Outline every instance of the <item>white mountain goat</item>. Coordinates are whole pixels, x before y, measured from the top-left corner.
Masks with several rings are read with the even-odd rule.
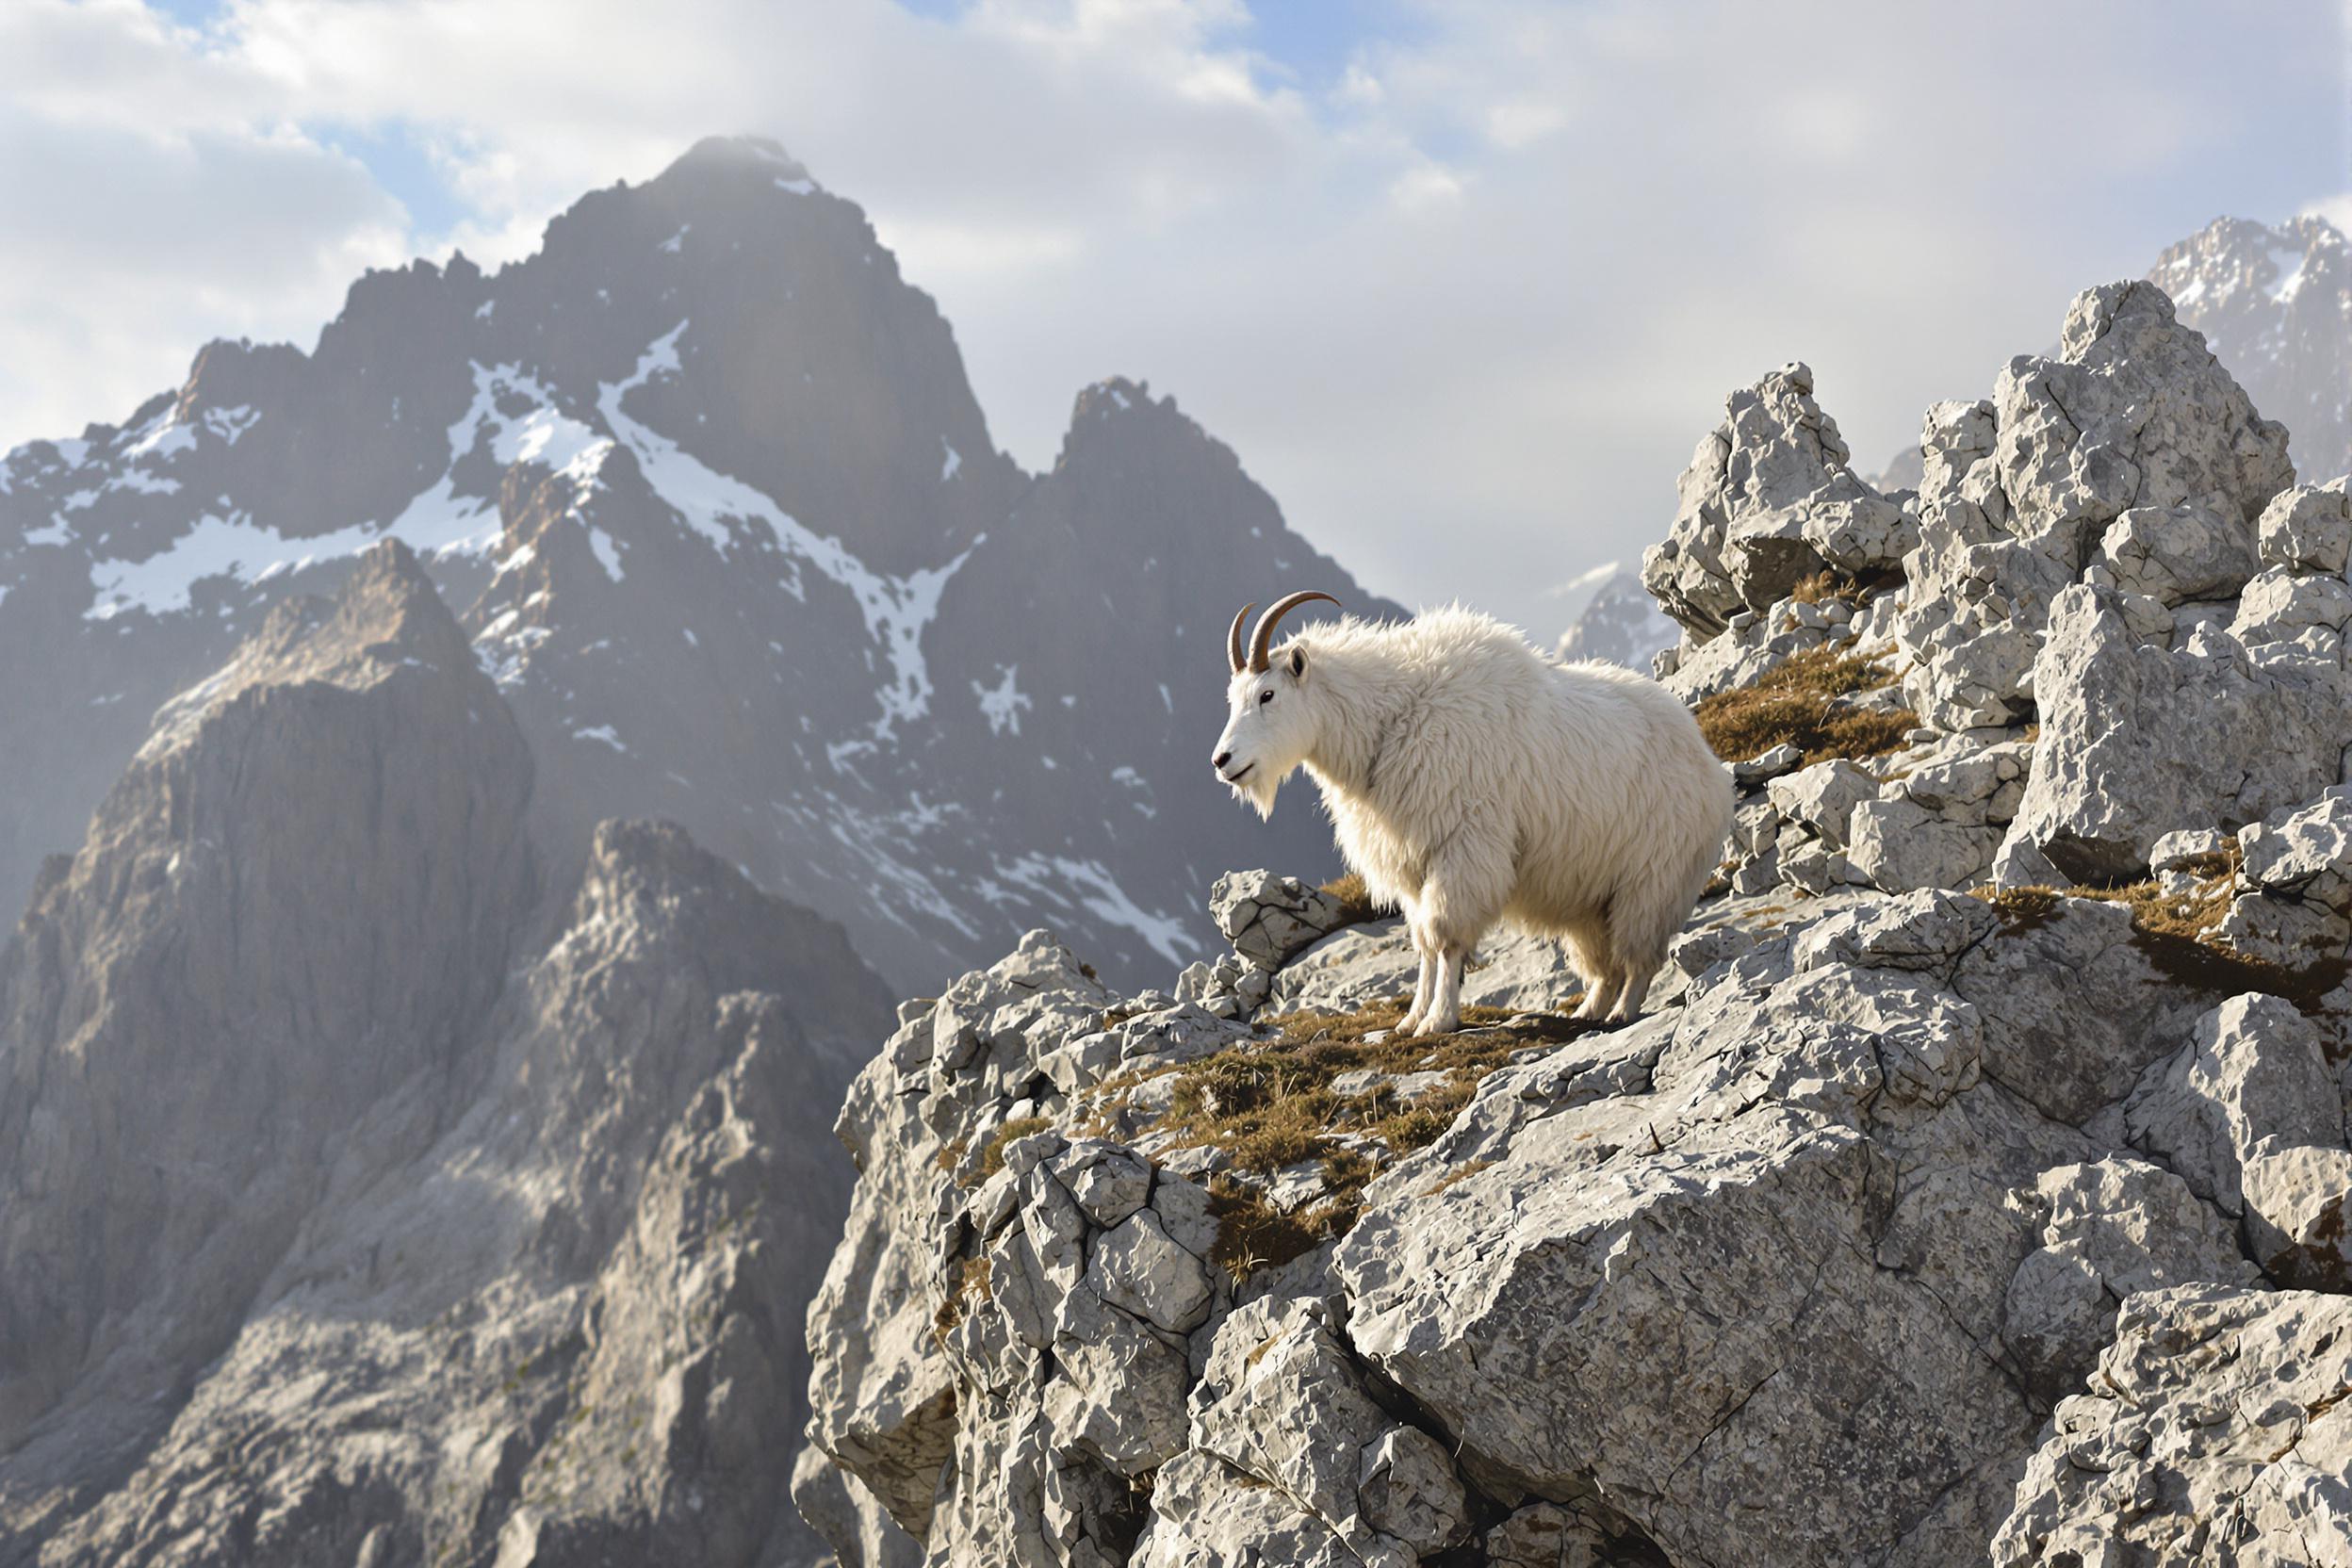
[[[1577,1017],[1637,1017],[1652,976],[1722,856],[1732,811],[1732,784],[1688,710],[1655,680],[1603,663],[1559,664],[1537,652],[1515,629],[1456,606],[1396,624],[1343,619],[1304,629],[1275,653],[1268,646],[1278,620],[1301,603],[1332,597],[1310,591],[1282,597],[1257,623],[1245,654],[1242,611],[1229,631],[1231,716],[1213,756],[1217,772],[1237,795],[1269,816],[1282,781],[1302,765],[1319,787],[1344,858],[1376,900],[1401,906],[1420,960],[1418,986],[1397,1033],[1431,1036],[1459,1029],[1462,968],[1477,943],[1499,919],[1562,939],[1587,988]]]

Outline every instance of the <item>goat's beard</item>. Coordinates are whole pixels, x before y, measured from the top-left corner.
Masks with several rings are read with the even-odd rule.
[[[1276,774],[1262,765],[1241,783],[1229,786],[1237,798],[1256,810],[1263,820],[1270,818],[1284,776]]]

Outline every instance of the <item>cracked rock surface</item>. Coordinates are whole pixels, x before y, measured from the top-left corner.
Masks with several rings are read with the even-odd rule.
[[[1267,871],[1220,878],[1209,907],[1234,951],[1184,972],[1173,991],[1115,996],[1047,933],[916,1006],[853,1086],[840,1127],[861,1169],[849,1225],[811,1315],[812,1421],[795,1488],[845,1564],[1384,1564],[1707,1568],[2352,1562],[2345,1441],[2352,1006],[2352,796],[2344,789],[2352,523],[2342,482],[2296,486],[2284,441],[2152,286],[2119,283],[2075,300],[2056,356],[2013,360],[1988,397],[1927,412],[1919,489],[1882,495],[1857,477],[1802,364],[1735,393],[1683,479],[1680,507],[1643,580],[1685,634],[1659,665],[1688,701],[1731,696],[1788,667],[1807,720],[1726,760],[1741,794],[1724,861],[1635,1023],[1605,1029],[1569,1020],[1577,984],[1548,942],[1498,930],[1471,963],[1462,1034],[1399,1049],[1380,1033],[1415,966],[1397,926]]]

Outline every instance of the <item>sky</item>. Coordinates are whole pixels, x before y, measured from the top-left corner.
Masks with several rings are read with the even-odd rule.
[[[0,448],[121,418],[220,336],[312,342],[361,270],[459,250],[488,265],[528,254],[548,217],[595,186],[646,179],[706,133],[768,134],[856,202],[953,323],[996,441],[1032,470],[1052,465],[1079,386],[1114,373],[1148,380],[1233,447],[1298,528],[1374,589],[1412,605],[1462,597],[1553,637],[1566,608],[1548,590],[1665,534],[1680,471],[1731,391],[1801,357],[1867,473],[1914,439],[1928,401],[1985,395],[2008,357],[2049,348],[2075,290],[2146,270],[2159,250],[2218,216],[2352,215],[2346,9],[2335,0],[1980,0],[1965,8],[1839,0],[4,0],[0,34]],[[1236,599],[1312,584],[1236,584]]]

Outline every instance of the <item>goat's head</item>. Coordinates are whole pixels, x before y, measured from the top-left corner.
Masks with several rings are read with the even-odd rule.
[[[1243,626],[1254,605],[1247,606],[1235,616],[1229,632],[1229,719],[1213,753],[1213,766],[1237,796],[1269,817],[1282,781],[1310,756],[1320,725],[1315,700],[1313,662],[1305,647],[1295,640],[1278,660],[1272,656],[1271,640],[1279,620],[1298,605],[1317,600],[1338,603],[1331,595],[1312,591],[1290,594],[1274,604],[1258,621],[1245,649]]]

